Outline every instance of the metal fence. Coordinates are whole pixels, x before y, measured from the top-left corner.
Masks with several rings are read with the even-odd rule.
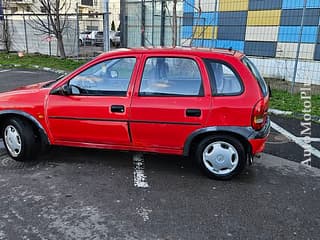
[[[272,1],[264,0],[186,0],[177,2],[177,45],[184,46],[215,48],[230,48],[242,51],[252,59],[266,77],[294,82],[320,84],[320,40],[319,31],[320,1],[302,0],[276,0]],[[131,47],[142,46],[172,46],[173,20],[173,1],[154,0],[150,1],[134,1],[126,0],[126,13],[127,25],[123,28],[127,35],[127,45]]]
[[[4,15],[4,20],[0,22],[0,50],[6,50],[11,52],[18,51],[16,52],[39,53],[48,55],[59,56],[60,54],[57,47],[57,40],[55,35],[44,30],[38,23],[39,19],[50,27],[50,23],[47,18],[47,15],[41,14],[12,14],[8,15]],[[67,57],[85,57],[83,58],[93,57],[104,51],[104,40],[98,45],[95,41],[95,36],[98,31],[103,32],[103,18],[104,14],[96,14],[91,16],[74,14],[70,14],[65,17],[67,18],[66,25],[63,31],[63,42]],[[5,25],[7,25],[7,29],[5,29]]]
[[[174,45],[187,47],[230,48],[242,51],[250,57],[256,64],[265,77],[286,80],[290,82],[311,83],[320,85],[320,25],[320,1],[308,0],[203,0],[177,0],[176,23],[176,35],[174,35],[173,1],[157,0],[121,0],[120,25],[115,27],[121,29],[121,47],[158,46],[170,46]],[[4,19],[0,21],[0,49],[4,49],[9,46],[10,51],[38,52],[51,55],[59,55],[55,37],[49,34],[41,33],[34,24],[31,14],[23,15],[4,15]],[[66,52],[69,57],[88,58],[96,56],[106,49],[106,39],[101,42],[82,40],[87,37],[85,32],[108,32],[111,23],[106,14],[96,12],[90,15],[75,13],[68,14],[68,25],[63,34]],[[6,44],[3,31],[6,22],[10,35],[10,43]],[[42,16],[45,22],[46,16]]]

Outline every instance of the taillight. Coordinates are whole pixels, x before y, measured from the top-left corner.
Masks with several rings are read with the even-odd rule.
[[[261,99],[255,104],[252,115],[252,125],[253,129],[258,130],[262,129],[265,123],[266,123],[268,107],[268,101],[264,99]]]

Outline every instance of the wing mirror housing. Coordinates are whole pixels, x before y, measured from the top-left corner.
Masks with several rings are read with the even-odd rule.
[[[65,84],[57,88],[52,90],[51,93],[51,94],[55,95],[59,95],[66,96],[72,95],[72,88],[67,84]]]

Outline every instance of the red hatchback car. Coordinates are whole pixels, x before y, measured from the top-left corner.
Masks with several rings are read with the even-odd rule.
[[[17,161],[28,161],[34,159],[45,145],[55,145],[124,150],[193,156],[202,170],[210,177],[218,179],[228,179],[242,171],[247,162],[251,163],[253,156],[263,150],[270,128],[270,122],[267,114],[269,98],[268,87],[256,68],[246,56],[238,51],[219,49],[194,49],[178,48],[170,49],[160,48],[125,49],[103,54],[64,77],[53,81],[28,86],[0,94],[0,123],[3,141],[9,155]]]

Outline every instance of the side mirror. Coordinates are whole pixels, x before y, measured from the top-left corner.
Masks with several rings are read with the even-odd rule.
[[[70,86],[67,84],[66,84],[62,86],[52,90],[51,93],[51,94],[55,95],[58,95],[67,96],[72,94],[72,90]]]

